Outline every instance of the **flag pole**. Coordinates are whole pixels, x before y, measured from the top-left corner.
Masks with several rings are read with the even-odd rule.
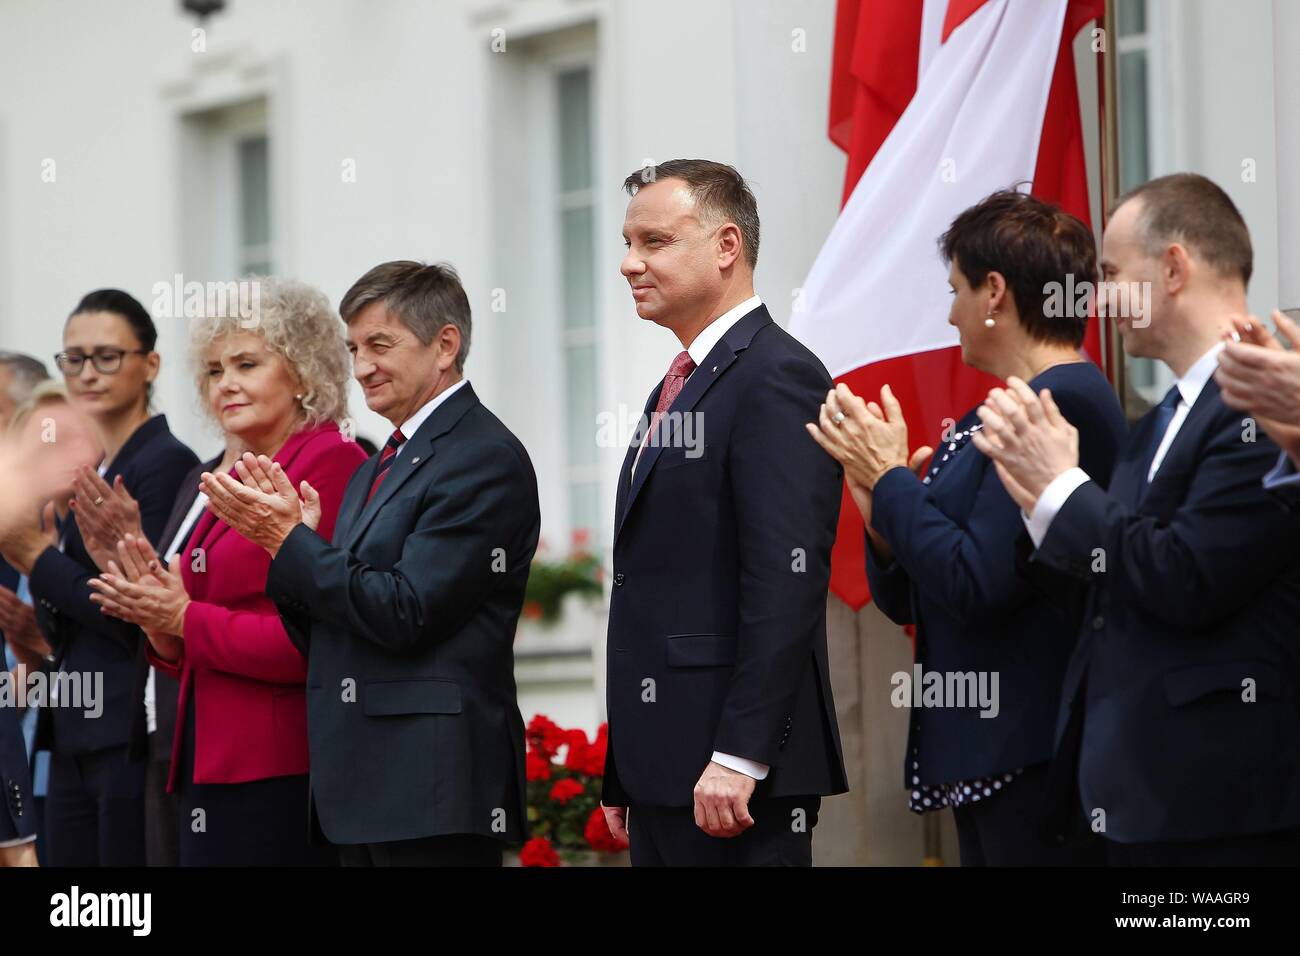
[[[1117,90],[1118,80],[1118,42],[1116,8],[1116,0],[1105,0],[1102,28],[1105,43],[1099,64],[1099,74],[1101,118],[1101,179],[1102,191],[1101,218],[1103,231],[1120,192],[1120,168]],[[1127,372],[1122,342],[1111,320],[1100,320],[1100,331],[1107,369],[1122,409],[1128,413]]]

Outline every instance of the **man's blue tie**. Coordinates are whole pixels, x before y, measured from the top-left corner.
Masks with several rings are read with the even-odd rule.
[[[1143,486],[1145,487],[1153,459],[1172,421],[1177,406],[1182,397],[1176,384],[1169,391],[1161,402],[1154,410],[1153,426],[1149,441],[1149,447],[1144,457],[1144,468],[1142,474]]]

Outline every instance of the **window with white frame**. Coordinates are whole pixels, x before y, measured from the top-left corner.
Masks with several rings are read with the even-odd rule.
[[[500,308],[480,312],[498,337],[497,370],[514,395],[527,394],[528,402],[503,403],[501,415],[529,449],[538,477],[546,558],[563,557],[575,542],[585,551],[600,553],[610,544],[612,503],[606,447],[601,447],[606,321],[598,305],[615,242],[599,242],[601,215],[611,198],[598,185],[598,48],[595,24],[588,23],[513,39],[509,54],[488,59],[490,135],[491,286],[500,292]]]
[[[238,169],[236,183],[239,200],[240,216],[237,231],[239,275],[269,275],[272,270],[270,204],[270,183],[269,139],[265,132],[242,136],[236,143]]]
[[[1170,35],[1178,23],[1177,0],[1116,0],[1117,101],[1120,192],[1125,192],[1169,170],[1171,155],[1176,152],[1172,127],[1176,115],[1175,104],[1170,102],[1171,90],[1165,78],[1165,51],[1170,44],[1177,46],[1177,38]],[[1134,391],[1151,403],[1158,403],[1173,382],[1173,374],[1164,364],[1148,358],[1128,358],[1127,363],[1129,381]]]
[[[567,433],[567,493],[571,532],[601,538],[602,497],[600,493],[598,448],[593,437],[598,408],[599,329],[596,319],[595,231],[595,197],[593,189],[592,74],[590,65],[559,69],[554,76],[556,130],[559,148],[558,192],[556,207],[561,267],[563,376],[566,384],[564,416]]]
[[[182,123],[182,202],[184,258],[187,270],[199,278],[222,281],[251,274],[268,275],[276,268],[272,212],[271,142],[267,126],[267,103],[263,97],[226,106],[185,114]]]

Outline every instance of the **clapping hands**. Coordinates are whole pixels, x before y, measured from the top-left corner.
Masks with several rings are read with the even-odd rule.
[[[241,481],[228,474],[204,473],[201,477],[204,492],[209,496],[208,509],[250,541],[264,548],[274,557],[283,542],[299,523],[315,531],[321,521],[321,505],[319,495],[307,481],[300,482],[301,499],[279,464],[266,457],[245,453],[234,465]]]
[[[1005,388],[992,388],[986,401],[976,412],[984,426],[972,436],[972,441],[980,451],[993,460],[999,477],[1010,496],[1026,514],[1031,513],[1040,496],[1055,479],[1078,464],[1078,431],[1063,416],[1046,388],[1037,396],[1022,379],[1010,377]]]

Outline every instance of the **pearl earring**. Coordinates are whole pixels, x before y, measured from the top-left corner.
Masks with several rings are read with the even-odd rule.
[[[995,325],[995,321],[993,317],[994,313],[993,310],[990,310],[985,320],[984,325],[988,328],[993,328]]]

